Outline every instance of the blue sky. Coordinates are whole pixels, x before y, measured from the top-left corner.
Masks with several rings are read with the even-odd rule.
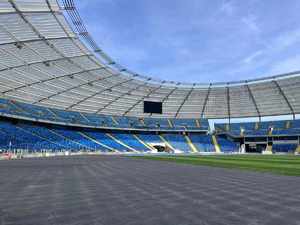
[[[293,71],[300,70],[300,0],[291,0],[287,1],[275,0],[176,0],[75,0],[76,4],[83,19],[89,31],[100,47],[113,58],[116,62],[137,73],[166,80],[189,82],[218,82],[248,79],[279,74]]]

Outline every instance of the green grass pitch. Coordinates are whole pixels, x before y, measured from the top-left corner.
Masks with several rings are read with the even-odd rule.
[[[170,156],[163,156],[140,156],[144,159],[155,160],[168,161],[176,163],[180,163],[196,165],[201,165],[227,168],[247,170],[263,172],[267,172],[277,174],[295,176],[300,176],[300,156],[288,155],[213,155],[205,156],[201,155],[193,156],[176,156],[178,155]]]

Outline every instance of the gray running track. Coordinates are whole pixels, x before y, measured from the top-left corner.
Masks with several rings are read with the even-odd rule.
[[[13,224],[22,225],[84,225],[100,224],[105,225],[226,225],[260,225],[264,224],[273,225],[300,225],[300,177],[288,177],[259,173],[208,167],[187,165],[115,156],[81,156],[79,157],[36,159],[28,159],[17,161],[0,161],[0,225],[7,225]]]

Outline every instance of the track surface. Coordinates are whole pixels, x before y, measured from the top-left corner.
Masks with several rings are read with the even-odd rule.
[[[0,161],[0,224],[37,225],[45,224],[66,225],[84,224],[89,225],[97,224],[108,225],[142,225],[146,224],[153,225],[219,225],[223,224],[230,225],[250,225],[262,224],[279,225],[286,224],[291,225],[300,224],[300,178],[281,176],[259,173],[200,166],[185,165],[166,162],[120,157],[101,156],[97,157],[82,156],[65,158],[31,159],[16,161]]]

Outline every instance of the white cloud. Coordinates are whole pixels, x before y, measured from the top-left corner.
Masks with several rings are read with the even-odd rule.
[[[279,74],[291,72],[295,71],[300,70],[300,55],[296,55],[298,56],[291,57],[287,59],[276,63],[270,70],[269,74]]]
[[[229,0],[224,0],[221,5],[220,10],[222,12],[228,15],[233,15],[235,11],[235,7],[236,8],[233,2]]]
[[[259,50],[255,52],[244,59],[241,61],[246,64],[250,64],[251,63],[255,60],[260,56],[264,53],[263,52],[262,50]]]
[[[296,30],[291,30],[280,35],[276,38],[274,40],[269,47],[274,51],[280,51],[285,49],[297,43],[298,42],[300,42],[300,29],[294,29]]]
[[[260,28],[258,24],[257,19],[253,14],[251,14],[247,16],[242,18],[242,22],[246,27],[249,30],[255,33],[259,33],[260,32]]]

